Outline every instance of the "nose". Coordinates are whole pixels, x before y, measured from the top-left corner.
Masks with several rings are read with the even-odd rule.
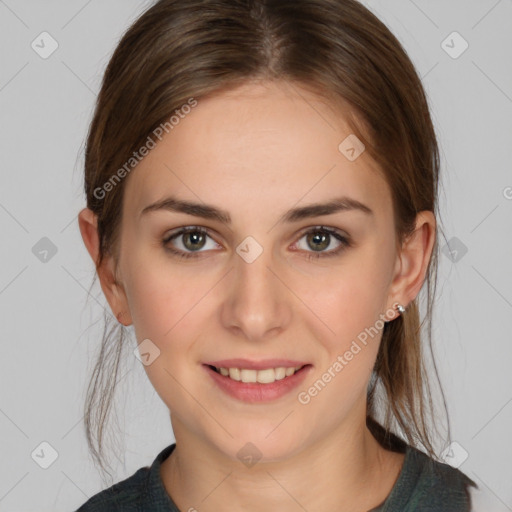
[[[245,245],[240,243],[238,252],[234,253],[233,262],[234,268],[229,274],[225,298],[221,310],[221,320],[225,328],[231,331],[237,336],[252,341],[264,340],[277,335],[286,329],[290,322],[292,314],[292,303],[293,295],[285,285],[286,279],[282,272],[273,261],[271,249],[265,249],[260,253],[261,247],[253,241]]]

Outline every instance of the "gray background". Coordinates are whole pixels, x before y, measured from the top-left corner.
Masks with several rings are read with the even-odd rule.
[[[52,0],[46,1],[0,0],[0,139],[1,143],[0,220],[1,233],[0,302],[3,356],[0,360],[0,511],[73,511],[103,485],[88,455],[82,422],[82,407],[88,378],[102,331],[101,318],[106,301],[97,283],[88,298],[87,293],[95,270],[78,231],[77,214],[85,204],[82,188],[83,145],[102,73],[119,37],[148,3],[134,0]],[[512,510],[512,380],[510,366],[512,359],[512,277],[510,269],[512,250],[512,0],[383,0],[363,2],[385,22],[402,42],[423,78],[440,142],[443,168],[441,203],[443,224],[449,243],[440,260],[440,300],[434,331],[438,363],[451,417],[456,458],[468,452],[460,468],[484,488],[487,498],[486,512]],[[151,463],[158,452],[173,441],[167,409],[148,382],[142,365],[131,355],[120,388],[120,421],[124,458],[116,462],[115,482]],[[33,41],[48,50],[51,42],[42,32],[47,31],[58,44],[57,50],[45,60],[31,46]],[[53,452],[43,442],[49,443],[59,456],[46,470],[41,467]],[[454,59],[464,42],[470,46]]]

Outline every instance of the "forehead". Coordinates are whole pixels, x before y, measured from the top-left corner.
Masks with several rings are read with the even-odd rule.
[[[197,101],[197,105],[179,120],[163,137],[130,174],[124,194],[127,213],[135,218],[145,206],[171,194],[186,199],[208,203],[236,212],[272,209],[275,214],[300,202],[311,203],[342,195],[350,196],[384,213],[391,208],[391,199],[387,184],[369,156],[364,152],[352,162],[340,151],[339,146],[352,133],[343,110],[311,92],[294,85],[283,83],[249,84]]]

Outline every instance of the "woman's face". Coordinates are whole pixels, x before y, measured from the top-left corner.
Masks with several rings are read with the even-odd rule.
[[[251,84],[198,102],[127,177],[122,218],[119,275],[126,307],[125,318],[133,323],[138,343],[143,342],[145,369],[152,384],[170,410],[177,439],[181,430],[233,457],[250,441],[267,461],[292,455],[346,426],[361,427],[365,414],[367,387],[380,342],[383,320],[393,318],[392,306],[396,301],[406,304],[415,297],[405,297],[395,277],[401,265],[396,246],[390,190],[364,151],[358,157],[353,138],[340,145],[351,133],[342,116],[312,94],[291,84]],[[261,362],[264,368],[307,366],[295,375],[270,384],[244,384],[217,373],[206,365],[230,359],[248,360],[218,364],[249,369]],[[200,205],[187,211],[147,207],[172,197],[175,203],[188,202]],[[184,227],[197,226],[208,233],[194,231],[163,242]],[[306,208],[312,205],[344,204],[348,208]],[[276,371],[259,373],[260,378],[275,379]],[[242,371],[245,381],[259,374]],[[192,257],[182,258],[171,250]],[[365,207],[351,207],[356,201]],[[319,230],[322,225],[333,234]]]

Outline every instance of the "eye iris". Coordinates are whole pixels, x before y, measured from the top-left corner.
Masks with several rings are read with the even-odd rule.
[[[329,244],[329,234],[322,233],[322,234],[317,233],[313,233],[308,235],[307,240],[308,238],[308,243],[309,245],[312,240],[314,244],[319,245],[320,243],[321,247],[317,248],[311,247],[315,250],[321,250],[326,248]]]
[[[204,244],[205,240],[204,234],[200,233],[196,231],[196,232],[187,233],[183,234],[184,246],[188,249],[193,251],[202,248]],[[188,245],[187,241],[191,241],[189,240],[193,240],[192,245]],[[202,242],[198,246],[196,242]]]

